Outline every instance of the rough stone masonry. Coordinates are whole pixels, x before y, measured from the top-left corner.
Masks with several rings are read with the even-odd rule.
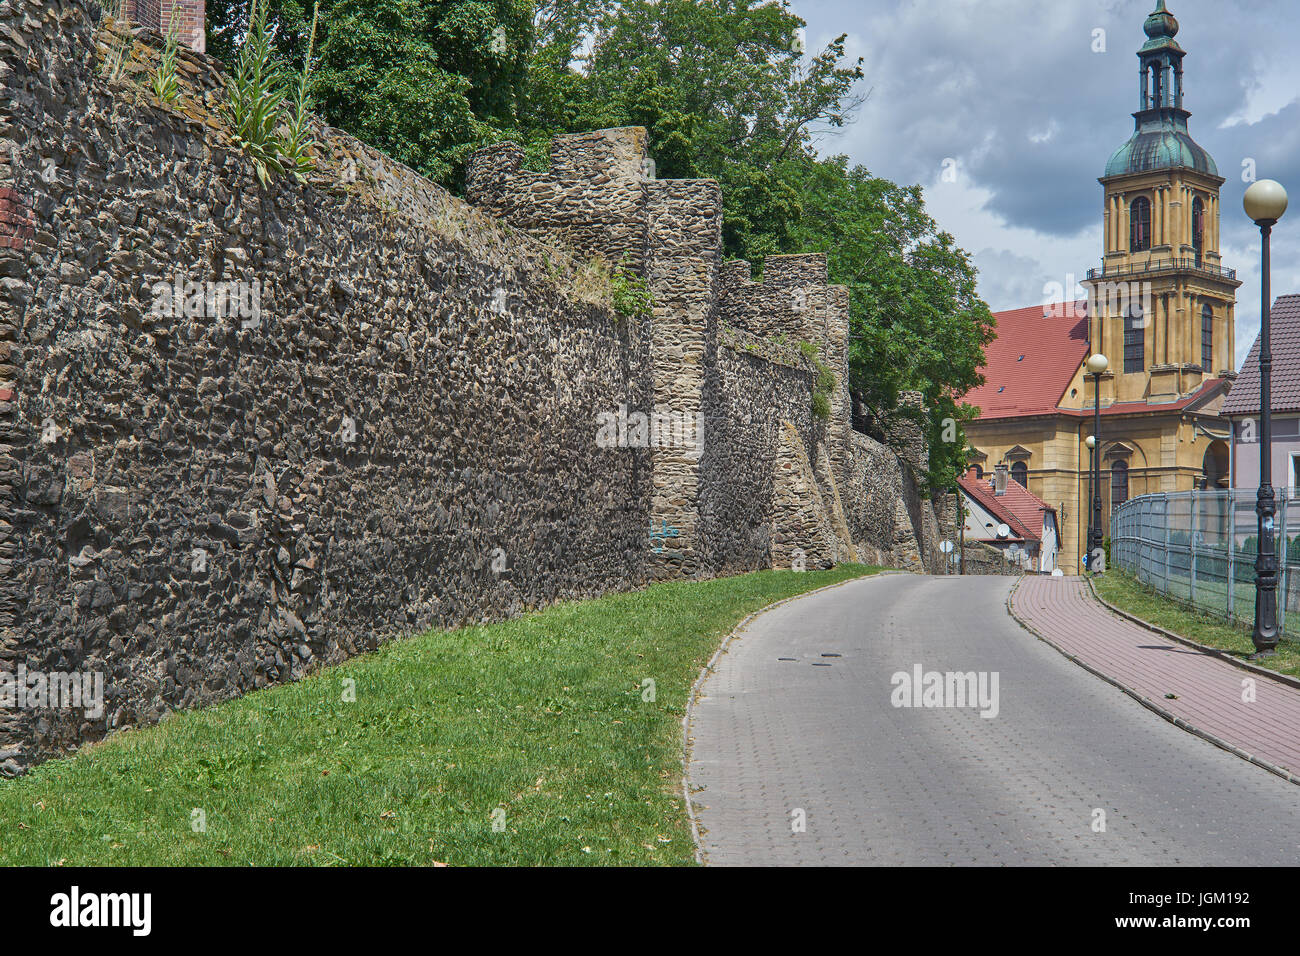
[[[549,173],[524,171],[517,147],[493,146],[471,160],[465,203],[359,142],[318,123],[319,165],[304,183],[282,178],[263,188],[220,117],[224,75],[215,60],[182,48],[180,99],[162,106],[146,89],[162,38],[108,23],[87,0],[0,0],[0,670],[104,674],[104,714],[48,707],[0,709],[0,772],[9,774],[108,732],[283,681],[427,627],[501,618],[554,602],[642,586],[651,580],[865,560],[922,570],[936,563],[937,524],[916,478],[927,463],[920,433],[900,434],[896,452],[851,429],[847,391],[847,292],[829,284],[821,256],[773,257],[756,284],[747,264],[721,261],[721,199],[715,182],[653,180],[642,129],[618,129],[556,138]],[[658,414],[703,425],[699,443],[646,440],[631,426],[611,448],[596,441],[600,418]],[[612,306],[608,264],[624,260],[654,294],[650,317],[627,316]],[[817,361],[835,372],[827,418],[813,411]],[[114,42],[125,45],[121,70],[108,68]]]

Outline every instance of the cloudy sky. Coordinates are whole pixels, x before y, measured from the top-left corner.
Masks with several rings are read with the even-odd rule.
[[[807,21],[807,46],[818,49],[839,33],[848,33],[848,52],[865,59],[862,91],[871,93],[852,126],[819,142],[823,154],[841,153],[894,182],[923,184],[930,212],[973,256],[981,274],[981,293],[995,311],[1038,304],[1048,283],[1065,284],[1101,263],[1102,186],[1097,182],[1111,153],[1132,135],[1138,90],[1137,51],[1146,38],[1141,29],[1156,0],[790,0],[792,10]],[[1239,367],[1260,327],[1259,232],[1242,211],[1243,163],[1252,159],[1258,178],[1278,179],[1293,194],[1291,213],[1273,230],[1273,294],[1300,292],[1300,59],[1294,51],[1300,35],[1300,2],[1291,0],[1166,0],[1181,26],[1177,39],[1185,51],[1185,89],[1191,135],[1211,153],[1226,181],[1222,193],[1222,251],[1225,265],[1239,272],[1236,348]],[[942,177],[948,160],[956,175],[954,182]]]

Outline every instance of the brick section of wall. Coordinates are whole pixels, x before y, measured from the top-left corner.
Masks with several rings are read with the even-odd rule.
[[[205,0],[124,0],[122,12],[125,18],[149,30],[165,35],[172,24],[172,17],[176,16],[176,27],[181,44],[196,52],[206,52]]]
[[[22,194],[10,187],[0,185],[0,249],[22,251],[27,242],[33,237],[35,221],[32,209]],[[9,167],[6,163],[0,166],[0,183],[5,181],[5,173]]]

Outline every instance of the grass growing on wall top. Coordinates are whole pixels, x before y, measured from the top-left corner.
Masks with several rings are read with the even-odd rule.
[[[673,582],[581,603],[567,603],[503,623],[445,631],[402,640],[290,685],[271,688],[203,710],[175,713],[156,727],[127,731],[0,785],[0,864],[132,865],[561,864],[689,864],[694,851],[681,794],[681,722],[690,686],[725,634],[747,614],[789,596],[869,573],[862,565],[844,565],[824,572],[767,571],[701,582]],[[504,810],[504,831],[492,831],[493,810]],[[195,832],[198,809],[207,832]],[[355,685],[355,703],[343,698]]]
[[[179,48],[179,6],[174,6],[171,11],[166,30],[164,46],[160,54],[159,63],[151,75],[150,86],[159,103],[171,103],[175,101],[179,93],[177,66],[177,59]]]
[[[802,354],[811,361],[814,367],[814,388],[812,402],[812,414],[820,420],[828,421],[831,414],[830,397],[837,383],[836,377],[832,370],[821,361],[821,352],[816,344],[808,341],[800,341],[798,346]]]

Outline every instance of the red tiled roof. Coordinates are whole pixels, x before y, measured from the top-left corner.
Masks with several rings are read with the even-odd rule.
[[[981,408],[979,419],[1006,418],[1058,413],[1079,417],[1093,416],[1092,408],[1074,409],[1058,408],[1066,389],[1088,352],[1087,337],[1086,300],[1071,304],[1051,304],[994,313],[999,337],[986,347],[985,384],[968,392],[963,400]],[[1300,410],[1300,296],[1289,296],[1277,301],[1294,300],[1293,312],[1284,314],[1281,326],[1287,328],[1289,383],[1295,387],[1286,394],[1295,404],[1287,409]],[[1145,401],[1115,403],[1101,408],[1102,416],[1158,411],[1178,411],[1200,400],[1222,384],[1223,378],[1207,379],[1196,391],[1171,403],[1150,404]],[[1278,409],[1277,387],[1283,363],[1279,362],[1280,350],[1274,345],[1274,409]],[[1258,373],[1256,351],[1251,352],[1255,360],[1254,405],[1258,407]],[[1236,396],[1246,375],[1244,370],[1229,396]]]
[[[981,408],[980,418],[996,418],[1049,413],[1056,411],[1067,387],[1087,354],[1087,300],[1073,303],[1056,303],[995,313],[998,337],[986,347],[986,362],[982,371],[987,382],[968,392],[963,400]]]
[[[1054,509],[1008,476],[1006,492],[1000,496],[994,495],[991,478],[980,479],[964,476],[957,481],[964,492],[1001,521],[1009,526],[1015,536],[1041,542],[1043,523],[1042,511],[1056,513]]]
[[[1273,364],[1270,384],[1271,394],[1270,398],[1273,411],[1300,411],[1300,295],[1278,296],[1270,312],[1270,342]],[[1221,415],[1259,414],[1261,407],[1259,356],[1260,343],[1258,335],[1223,406]]]

